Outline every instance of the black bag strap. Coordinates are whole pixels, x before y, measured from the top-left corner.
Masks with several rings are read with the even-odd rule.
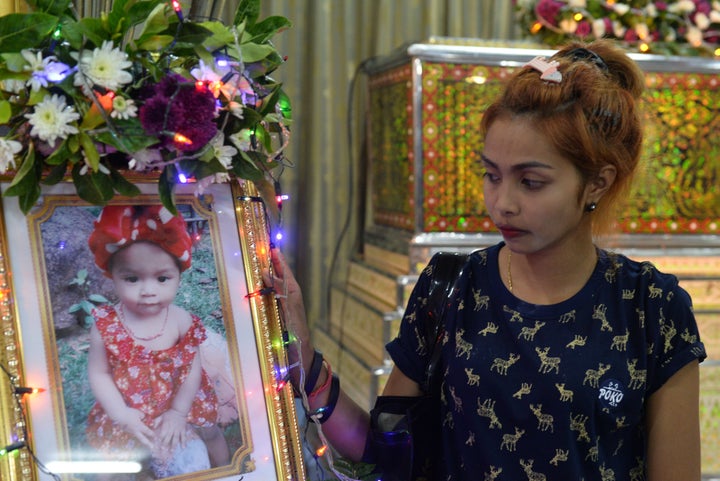
[[[455,294],[454,290],[455,282],[460,276],[463,267],[467,262],[468,255],[464,253],[448,252],[440,252],[435,255],[436,259],[431,276],[431,283],[428,295],[428,318],[425,324],[425,341],[431,356],[426,368],[425,379],[421,387],[422,391],[426,393],[435,392],[438,380],[438,365],[441,353],[441,340],[445,333],[445,326],[444,317],[446,308],[452,303]]]

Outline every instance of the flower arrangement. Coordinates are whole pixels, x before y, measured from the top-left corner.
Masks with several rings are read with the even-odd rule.
[[[710,55],[720,56],[720,1],[700,0],[655,1],[641,0],[628,0],[624,2],[609,0],[515,0],[515,8],[521,25],[526,34],[536,37],[547,45],[554,46],[573,38],[589,40],[604,37],[614,38],[626,43],[628,47],[643,52],[680,55]]]
[[[131,179],[139,173],[157,173],[159,197],[174,212],[173,189],[180,182],[196,181],[200,190],[208,184],[238,178],[273,185],[273,170],[284,163],[283,151],[289,140],[290,105],[281,85],[269,76],[284,60],[270,41],[275,34],[291,26],[285,17],[271,16],[259,22],[259,0],[240,0],[232,26],[216,21],[194,21],[184,18],[181,4],[176,0],[114,0],[111,10],[96,18],[77,18],[71,0],[27,0],[31,13],[17,13],[0,17],[0,173],[14,176],[4,195],[18,196],[22,210],[27,213],[40,196],[41,184],[53,184],[71,176],[79,198],[102,206],[116,194],[132,196],[140,192]]]

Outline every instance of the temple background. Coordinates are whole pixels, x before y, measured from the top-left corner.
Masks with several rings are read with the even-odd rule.
[[[360,403],[369,404],[382,383],[383,344],[396,326],[392,313],[414,280],[415,264],[428,256],[429,250],[410,252],[411,237],[378,227],[372,205],[368,205],[368,160],[372,146],[367,141],[366,124],[370,112],[372,85],[368,67],[406,45],[435,37],[484,39],[494,42],[522,39],[513,17],[512,1],[495,0],[263,0],[261,16],[282,15],[293,21],[294,28],[277,36],[276,46],[289,60],[276,74],[292,101],[293,115],[292,136],[288,158],[296,165],[281,176],[282,190],[291,197],[283,206],[285,239],[282,245],[305,291],[308,316],[315,329],[316,341],[346,380],[346,386]],[[681,268],[689,279],[700,273],[710,281],[701,288],[703,307],[713,317],[703,333],[713,361],[718,361],[720,333],[717,320],[720,301],[718,261],[687,263],[672,257],[663,259],[671,268]],[[717,457],[720,409],[716,400],[706,415],[704,467],[720,473]],[[184,9],[192,17],[231,18],[238,0],[186,0]],[[94,16],[107,9],[112,0],[75,0],[79,13]],[[21,10],[24,0],[0,0],[0,15]],[[704,389],[717,399],[720,394],[720,383],[715,376],[708,380],[704,366]],[[720,247],[717,235],[711,238],[715,251]],[[378,329],[376,339],[364,335]]]

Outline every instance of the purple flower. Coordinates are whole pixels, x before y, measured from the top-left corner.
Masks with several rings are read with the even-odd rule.
[[[139,111],[139,117],[142,125],[147,133],[160,137],[164,146],[172,145],[177,149],[183,151],[195,151],[205,146],[215,136],[217,129],[214,121],[216,114],[216,104],[213,94],[206,88],[175,74],[170,74],[153,87],[153,91]]]
[[[563,5],[563,3],[553,0],[540,0],[537,5],[535,10],[538,17],[549,23],[553,25],[557,25],[557,17],[559,12]]]

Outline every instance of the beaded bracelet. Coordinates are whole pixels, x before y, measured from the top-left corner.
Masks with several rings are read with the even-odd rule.
[[[322,354],[319,350],[315,350],[310,368],[307,373],[306,380],[304,388],[306,395],[310,395],[313,390],[321,372],[324,359]]]
[[[328,377],[332,379],[331,383],[330,392],[327,405],[316,410],[310,413],[310,417],[314,419],[321,424],[325,423],[329,419],[337,404],[339,397],[340,389],[339,382],[339,378],[335,373]]]

